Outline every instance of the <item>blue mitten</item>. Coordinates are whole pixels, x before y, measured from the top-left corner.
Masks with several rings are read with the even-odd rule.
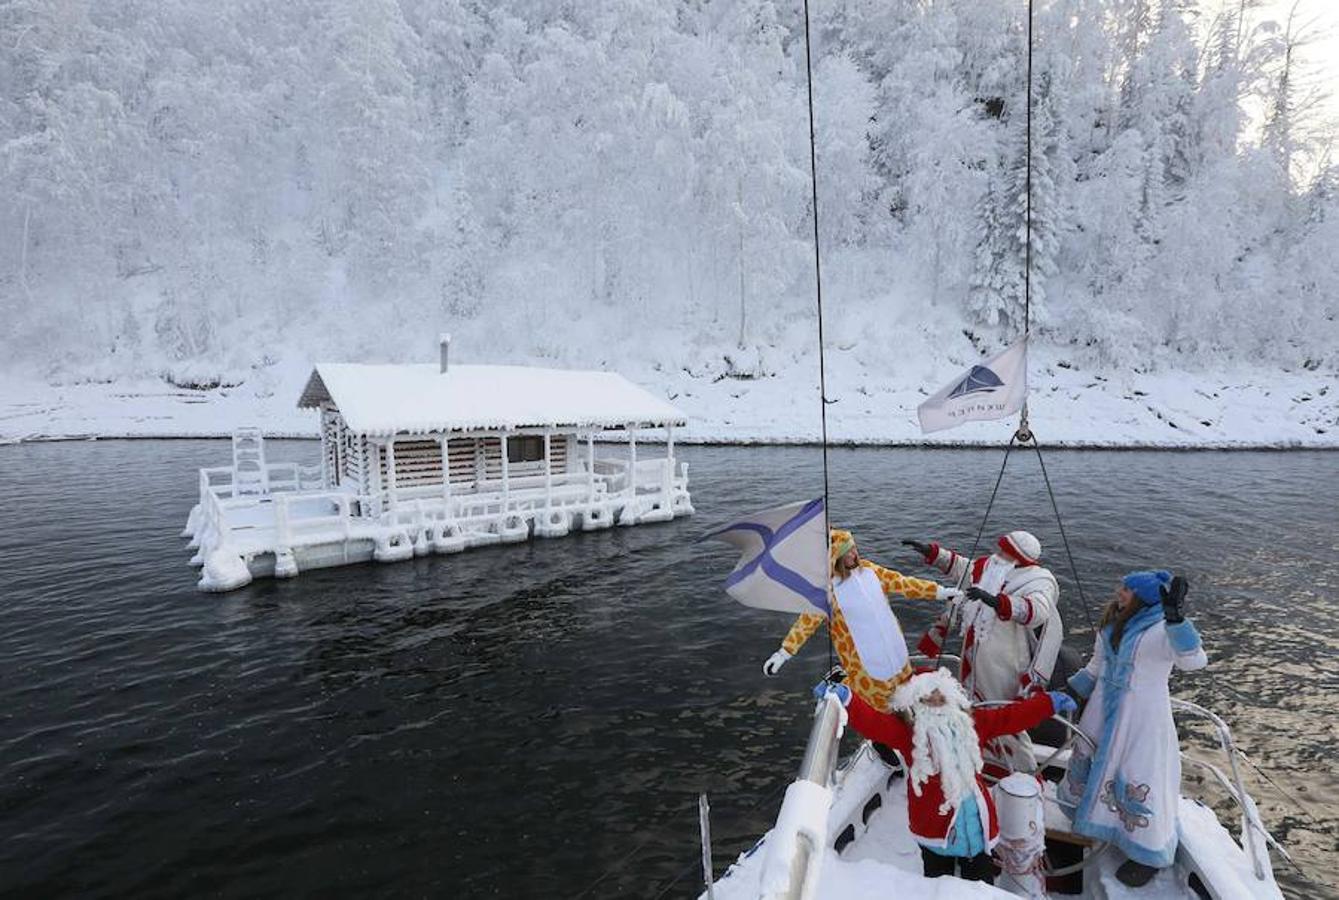
[[[843,684],[829,682],[825,680],[818,683],[813,690],[813,696],[821,702],[828,694],[835,694],[843,708],[849,704],[851,697],[851,691],[849,687]]]
[[[1068,713],[1074,713],[1077,709],[1077,703],[1072,697],[1065,693],[1057,691],[1047,692],[1053,703],[1054,714],[1062,715]]]

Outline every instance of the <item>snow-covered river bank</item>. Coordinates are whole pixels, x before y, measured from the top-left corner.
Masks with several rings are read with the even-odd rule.
[[[1339,392],[1333,372],[1235,366],[1221,371],[1087,371],[1053,354],[1034,361],[1030,407],[1034,431],[1045,444],[1085,447],[1214,448],[1339,448]],[[0,373],[0,442],[87,437],[204,437],[229,435],[237,426],[258,424],[271,436],[316,437],[316,417],[295,407],[308,367],[295,362],[257,370],[208,389],[183,388],[158,378],[98,383],[52,384],[33,378]],[[672,370],[657,364],[637,368],[617,367],[622,373],[681,407],[691,422],[677,439],[697,443],[801,443],[818,441],[821,433],[816,365],[801,356],[789,362],[752,360],[738,369],[725,359],[718,365]],[[886,366],[836,350],[828,355],[829,438],[839,444],[995,445],[1009,438],[1011,424],[971,423],[925,440],[917,424],[915,407],[956,369],[954,359]]]

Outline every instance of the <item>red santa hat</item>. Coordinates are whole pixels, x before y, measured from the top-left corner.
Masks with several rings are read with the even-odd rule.
[[[1015,530],[999,538],[998,544],[1002,552],[1008,557],[1022,565],[1029,566],[1037,565],[1040,559],[1041,547],[1037,538],[1027,531]]]

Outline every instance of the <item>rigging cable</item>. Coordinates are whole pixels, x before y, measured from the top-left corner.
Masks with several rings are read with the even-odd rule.
[[[817,316],[823,483],[825,539],[828,543],[828,554],[831,559],[831,521],[830,516],[827,408],[823,324],[824,326],[819,235],[819,213],[817,187],[815,121],[814,112],[809,1],[803,0],[805,39],[805,53],[810,159],[813,238]],[[828,669],[830,673],[833,668],[833,645],[829,615],[828,640]]]
[[[1026,174],[1024,301],[1025,309],[1024,338],[1030,337],[1030,305],[1032,258],[1032,180],[1033,158],[1032,150],[1033,92],[1033,0],[1028,0],[1027,12],[1026,113],[1025,132]],[[1090,630],[1096,632],[1091,613],[1050,480],[1045,465],[1040,445],[1029,426],[1027,405],[1025,400],[1015,438],[1024,444],[1030,442],[1035,452],[1073,576],[1079,593],[1080,603]]]
[[[1026,34],[1025,193],[1024,313],[1023,331],[1025,340],[1030,337],[1030,305],[1032,262],[1032,180],[1033,158],[1032,146],[1033,96],[1033,0],[1028,0]],[[1079,594],[1080,603],[1090,630],[1096,631],[1086,596],[1044,461],[1039,442],[1029,426],[1027,403],[1025,398],[1018,427],[1005,452],[1005,465],[1016,440],[1020,446],[1030,443],[1036,455],[1073,577]],[[998,478],[981,525],[982,532],[999,488]],[[975,549],[969,559],[975,557]]]

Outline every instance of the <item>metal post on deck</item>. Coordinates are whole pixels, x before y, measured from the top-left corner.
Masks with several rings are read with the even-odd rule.
[[[672,504],[674,469],[673,448],[673,425],[669,423],[666,427],[666,434],[667,454],[665,463],[664,482],[664,488],[666,508],[671,510]]]
[[[386,441],[386,453],[388,488],[388,493],[390,505],[393,510],[398,506],[397,492],[397,483],[395,463],[394,436],[392,435]]]
[[[450,516],[450,499],[451,495],[450,480],[449,436],[443,435],[440,440],[442,471],[442,497],[444,505],[444,512]]]
[[[629,440],[629,492],[634,501],[636,496],[636,474],[637,462],[635,432],[632,424],[627,424],[626,428]]]
[[[594,443],[594,431],[587,433],[588,463],[588,493],[587,502],[593,502],[595,495],[595,466]]]
[[[502,514],[505,516],[508,510],[509,496],[509,470],[508,447],[508,435],[504,432],[501,436],[501,463],[502,485]]]
[[[328,490],[332,486],[330,474],[330,462],[329,455],[331,450],[329,411],[323,406],[320,411],[322,452],[321,453],[321,468],[322,490]],[[299,488],[301,487],[299,476]]]
[[[367,488],[367,493],[375,514],[379,515],[383,512],[382,505],[382,485],[380,475],[380,466],[378,458],[378,446],[373,439],[365,437],[362,443],[362,451],[364,463],[363,473]]]
[[[551,506],[552,500],[551,496],[552,482],[552,462],[550,454],[551,448],[551,435],[550,430],[546,429],[543,436],[543,453],[545,465],[545,507],[547,511]]]

